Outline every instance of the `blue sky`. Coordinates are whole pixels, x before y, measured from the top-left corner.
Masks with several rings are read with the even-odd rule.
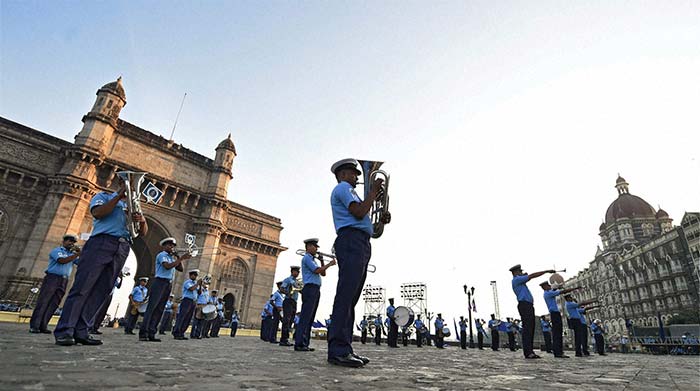
[[[699,6],[693,2],[497,2],[199,2],[4,2],[0,3],[0,115],[67,140],[73,139],[100,86],[122,74],[128,101],[121,118],[168,138],[183,94],[188,94],[174,140],[210,158],[217,143],[231,133],[238,151],[230,193],[232,200],[283,218],[283,244],[291,249],[279,258],[278,279],[299,260],[294,251],[304,237],[318,236],[327,251],[334,238],[328,198],[335,181],[328,171],[333,162],[344,157],[383,160],[391,175],[393,222],[374,244],[374,261],[379,270],[367,282],[389,288],[389,295],[398,297],[401,282],[427,281],[431,308],[452,317],[464,312],[463,284],[477,285],[477,304],[485,318],[492,307],[489,280],[499,281],[502,317],[517,315],[507,268],[520,262],[531,272],[556,265],[574,272],[588,265],[599,242],[597,228],[616,193],[613,186],[618,171],[629,181],[631,192],[668,211],[677,223],[685,210],[700,210],[700,168],[697,103],[700,99]],[[331,273],[323,288],[319,318],[330,312],[336,277]],[[545,311],[541,300],[535,309]]]

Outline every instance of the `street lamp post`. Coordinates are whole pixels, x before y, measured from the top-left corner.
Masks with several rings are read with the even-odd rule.
[[[468,299],[469,321],[469,329],[470,333],[469,338],[469,348],[473,348],[475,347],[473,337],[472,311],[472,297],[474,294],[475,287],[468,288],[467,285],[462,286],[466,295],[467,293]]]
[[[433,313],[434,312],[429,312],[426,307],[424,311],[426,318],[427,321],[428,335],[426,339],[426,344],[431,347],[431,321]]]

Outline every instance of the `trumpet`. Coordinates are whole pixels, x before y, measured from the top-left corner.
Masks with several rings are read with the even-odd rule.
[[[328,254],[320,252],[317,252],[313,257],[318,260],[323,262],[324,261],[326,257],[331,259],[333,260],[337,260],[337,257],[333,254]],[[376,266],[372,264],[368,264],[367,272],[372,273],[376,272]],[[302,249],[295,250],[297,255],[303,256],[306,254],[306,250]]]
[[[77,254],[81,254],[80,253],[82,249],[81,247],[77,245],[73,245],[72,247],[71,245],[70,251]]]
[[[373,184],[377,179],[383,179],[383,185],[379,192],[377,197],[374,201],[370,210],[370,217],[373,227],[372,238],[379,238],[383,233],[385,222],[385,217],[389,211],[389,196],[388,192],[390,175],[386,172],[378,169],[384,162],[365,160],[357,160],[363,171],[364,199],[367,199]]]

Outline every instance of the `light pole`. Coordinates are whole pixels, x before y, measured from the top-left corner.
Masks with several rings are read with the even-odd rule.
[[[474,294],[475,287],[468,288],[468,286],[464,284],[463,288],[466,295],[467,293],[468,299],[469,321],[469,329],[470,333],[469,338],[469,348],[474,348],[473,334],[472,315],[472,297]]]

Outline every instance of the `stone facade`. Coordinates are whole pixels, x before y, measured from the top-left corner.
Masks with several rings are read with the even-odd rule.
[[[700,223],[700,213],[686,213],[680,226],[673,226],[672,220],[662,208],[657,211],[641,198],[631,195],[626,181],[620,176],[617,180],[618,198],[609,207],[599,233],[603,244],[603,250],[599,247],[589,267],[580,272],[573,278],[566,281],[566,286],[585,286],[584,290],[575,294],[579,301],[597,298],[601,307],[591,310],[587,319],[601,319],[612,335],[625,333],[625,320],[630,319],[638,326],[658,326],[658,313],[663,321],[682,310],[697,310],[700,302],[700,284],[698,280]]]
[[[159,204],[141,203],[150,228],[148,235],[136,239],[132,248],[139,263],[134,276],[154,276],[154,257],[160,250],[158,243],[162,238],[172,236],[183,242],[185,233],[196,234],[198,247],[220,249],[187,262],[187,268],[197,268],[213,277],[212,285],[227,301],[228,306],[237,309],[246,323],[255,324],[263,303],[267,301],[273,283],[278,254],[287,249],[280,244],[281,219],[228,200],[227,193],[237,149],[229,136],[218,145],[213,160],[120,119],[118,114],[127,102],[121,79],[99,88],[94,106],[83,118],[84,125],[72,144],[0,117],[0,267],[0,298],[23,303],[29,295],[29,289],[41,282],[47,265],[49,251],[57,246],[65,233],[90,233],[93,222],[88,209],[90,198],[99,191],[112,191],[117,188],[116,172],[126,170],[148,172],[145,183],[151,182],[165,193]],[[178,297],[185,277],[178,273],[173,291]]]

